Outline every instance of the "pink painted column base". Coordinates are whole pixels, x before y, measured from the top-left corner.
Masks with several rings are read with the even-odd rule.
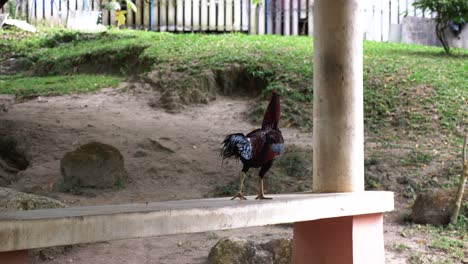
[[[0,252],[0,263],[3,264],[27,264],[28,262],[28,251],[26,250],[18,250],[16,251]]]
[[[383,229],[383,213],[372,214],[322,219],[318,220],[294,223],[292,263],[299,264],[385,264],[385,259]]]

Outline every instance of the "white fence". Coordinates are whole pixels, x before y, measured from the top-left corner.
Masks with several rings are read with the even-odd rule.
[[[127,27],[132,28],[159,31],[186,32],[229,32],[238,31],[253,34],[312,35],[313,29],[313,0],[260,0],[257,5],[253,5],[251,0],[133,0],[138,10],[137,13],[127,12]],[[404,16],[431,17],[431,14],[413,8],[412,4],[415,0],[362,0],[361,5],[365,39],[379,41],[388,41],[392,24],[400,24]],[[68,10],[75,16],[81,16],[90,11],[99,11],[101,3],[97,0],[9,0],[16,4],[16,10],[31,23],[66,24]],[[102,15],[102,24],[107,25],[114,22],[114,12],[104,11]],[[8,7],[4,7],[2,11],[7,13]]]

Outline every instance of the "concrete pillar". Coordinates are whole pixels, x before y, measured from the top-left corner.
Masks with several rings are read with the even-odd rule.
[[[314,148],[313,157],[313,192],[351,192],[364,190],[364,164],[363,131],[363,51],[361,27],[359,19],[359,0],[315,0],[314,7],[314,110],[313,144]]]
[[[26,250],[16,250],[18,251],[14,251],[0,252],[0,263],[3,264],[27,264],[28,262],[28,251]]]
[[[341,217],[294,223],[294,234],[292,260],[292,264],[360,264],[364,263],[375,264],[385,264],[385,256],[383,234],[383,213],[378,213],[372,214]]]
[[[364,191],[364,149],[363,102],[363,44],[359,14],[359,0],[315,0],[314,7],[314,87],[313,168],[313,192],[353,192]],[[332,264],[336,263],[345,264],[365,263],[380,264],[385,263],[383,232],[383,213],[330,218],[304,222],[294,223],[294,231],[292,263],[297,264]]]

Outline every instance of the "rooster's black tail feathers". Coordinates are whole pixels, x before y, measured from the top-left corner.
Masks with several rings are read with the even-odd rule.
[[[221,155],[223,160],[230,157],[240,158],[241,157],[246,160],[249,160],[252,156],[252,149],[251,144],[249,139],[245,137],[245,135],[241,133],[237,133],[226,136],[223,142],[223,147],[221,151]]]

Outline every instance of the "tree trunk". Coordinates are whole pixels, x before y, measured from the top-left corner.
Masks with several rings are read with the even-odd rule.
[[[450,48],[447,40],[445,34],[445,30],[446,30],[448,26],[448,22],[444,22],[446,21],[442,22],[436,22],[436,33],[437,37],[440,41],[441,42],[446,53],[446,54],[450,54]]]
[[[468,135],[465,135],[464,141],[463,152],[463,169],[457,194],[455,207],[451,217],[451,221],[450,221],[452,225],[456,225],[458,218],[463,198],[465,184],[468,178],[468,162],[467,155],[466,150],[467,152]]]

